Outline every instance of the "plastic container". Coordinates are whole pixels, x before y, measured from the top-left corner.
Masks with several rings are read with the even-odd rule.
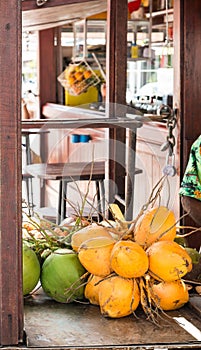
[[[80,141],[80,135],[76,134],[72,134],[71,137],[71,143],[79,143]]]
[[[91,136],[88,134],[72,134],[71,137],[71,143],[87,143],[91,140]]]
[[[139,57],[138,46],[134,43],[132,43],[131,48],[131,58],[138,58]]]
[[[85,143],[89,142],[91,140],[91,136],[90,135],[82,134],[84,135],[80,135],[80,142]]]

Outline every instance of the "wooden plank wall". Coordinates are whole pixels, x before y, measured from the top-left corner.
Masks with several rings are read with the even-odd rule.
[[[0,186],[0,345],[17,344],[22,339],[23,333],[22,281],[21,264],[21,217],[22,213],[21,204],[21,184],[22,180],[21,169],[21,139],[20,130],[21,86],[21,1],[11,0],[0,0],[0,14],[1,18],[0,23],[0,134]]]

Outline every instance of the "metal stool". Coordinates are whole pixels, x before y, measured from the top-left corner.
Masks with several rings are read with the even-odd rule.
[[[59,188],[58,211],[58,221],[60,222],[66,218],[66,210],[68,199],[68,185],[75,181],[90,181],[95,182],[96,192],[97,206],[96,211],[97,209],[97,217],[101,220],[105,211],[105,190],[104,186],[105,174],[105,162],[96,162],[92,165],[90,170],[88,164],[86,166],[87,170],[81,167],[77,166],[75,171],[73,176],[70,176],[61,180],[59,184]],[[75,163],[78,164],[80,163]]]
[[[77,162],[67,163],[55,163],[47,164],[49,163],[33,164],[26,166],[26,172],[39,179],[44,180],[59,180],[58,206],[57,211],[58,212],[57,219],[58,225],[66,216],[66,211],[68,184],[73,182],[80,181],[95,181],[98,206],[97,211],[99,213],[103,213],[105,209],[105,203],[104,205],[105,195],[104,187],[105,171],[105,161],[97,161],[93,163],[82,162],[78,163]]]

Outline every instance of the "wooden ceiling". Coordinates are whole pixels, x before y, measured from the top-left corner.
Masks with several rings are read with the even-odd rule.
[[[23,31],[39,30],[66,25],[66,24],[103,12],[107,10],[107,0],[92,0],[88,1],[84,0],[48,0],[45,4],[41,6],[37,6],[36,0],[22,0],[22,23]]]

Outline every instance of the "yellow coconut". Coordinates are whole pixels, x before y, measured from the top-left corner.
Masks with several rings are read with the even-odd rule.
[[[113,248],[111,254],[111,264],[112,270],[116,272],[119,275],[126,278],[136,278],[144,275],[148,269],[149,262],[148,257],[146,253],[142,247],[138,244],[132,241],[127,240],[123,242],[123,240],[116,243]]]
[[[181,278],[186,274],[191,271],[192,267],[192,259],[184,248],[175,242],[173,241],[158,241],[151,246],[146,250],[149,260],[149,271],[156,279],[166,281],[172,281],[177,280]]]
[[[176,235],[176,221],[174,213],[170,210],[164,206],[160,206],[149,211],[145,213],[141,221],[137,226],[134,233],[134,237],[136,242],[142,246],[149,247],[153,243],[160,240],[168,240],[173,241]]]
[[[118,318],[123,317],[131,314],[136,310],[139,304],[140,299],[140,295],[138,286],[135,279],[126,279],[122,277],[116,275],[109,278],[104,279],[100,284],[99,289],[99,303],[102,316],[103,314],[105,317]]]
[[[102,281],[102,277],[93,275],[90,275],[90,276],[85,287],[85,291],[84,292],[85,298],[87,298],[90,302],[91,304],[95,305],[99,305],[99,289],[100,281]]]
[[[188,290],[185,284],[182,280],[175,280],[177,281],[165,282],[161,282],[157,284],[154,284],[152,288],[153,288],[154,297],[157,301],[159,304],[160,308],[166,311],[175,310],[180,308],[189,301],[189,295]]]
[[[83,228],[72,235],[71,244],[73,250],[77,252],[82,243],[92,238],[99,237],[111,237],[111,235],[109,232],[108,228],[96,225],[97,224],[93,224]]]
[[[85,268],[87,271],[94,275],[103,277],[108,276],[111,272],[110,258],[112,249],[116,241],[110,237],[95,237],[97,238],[92,238],[84,242],[80,247],[78,252],[78,256],[81,263]]]

